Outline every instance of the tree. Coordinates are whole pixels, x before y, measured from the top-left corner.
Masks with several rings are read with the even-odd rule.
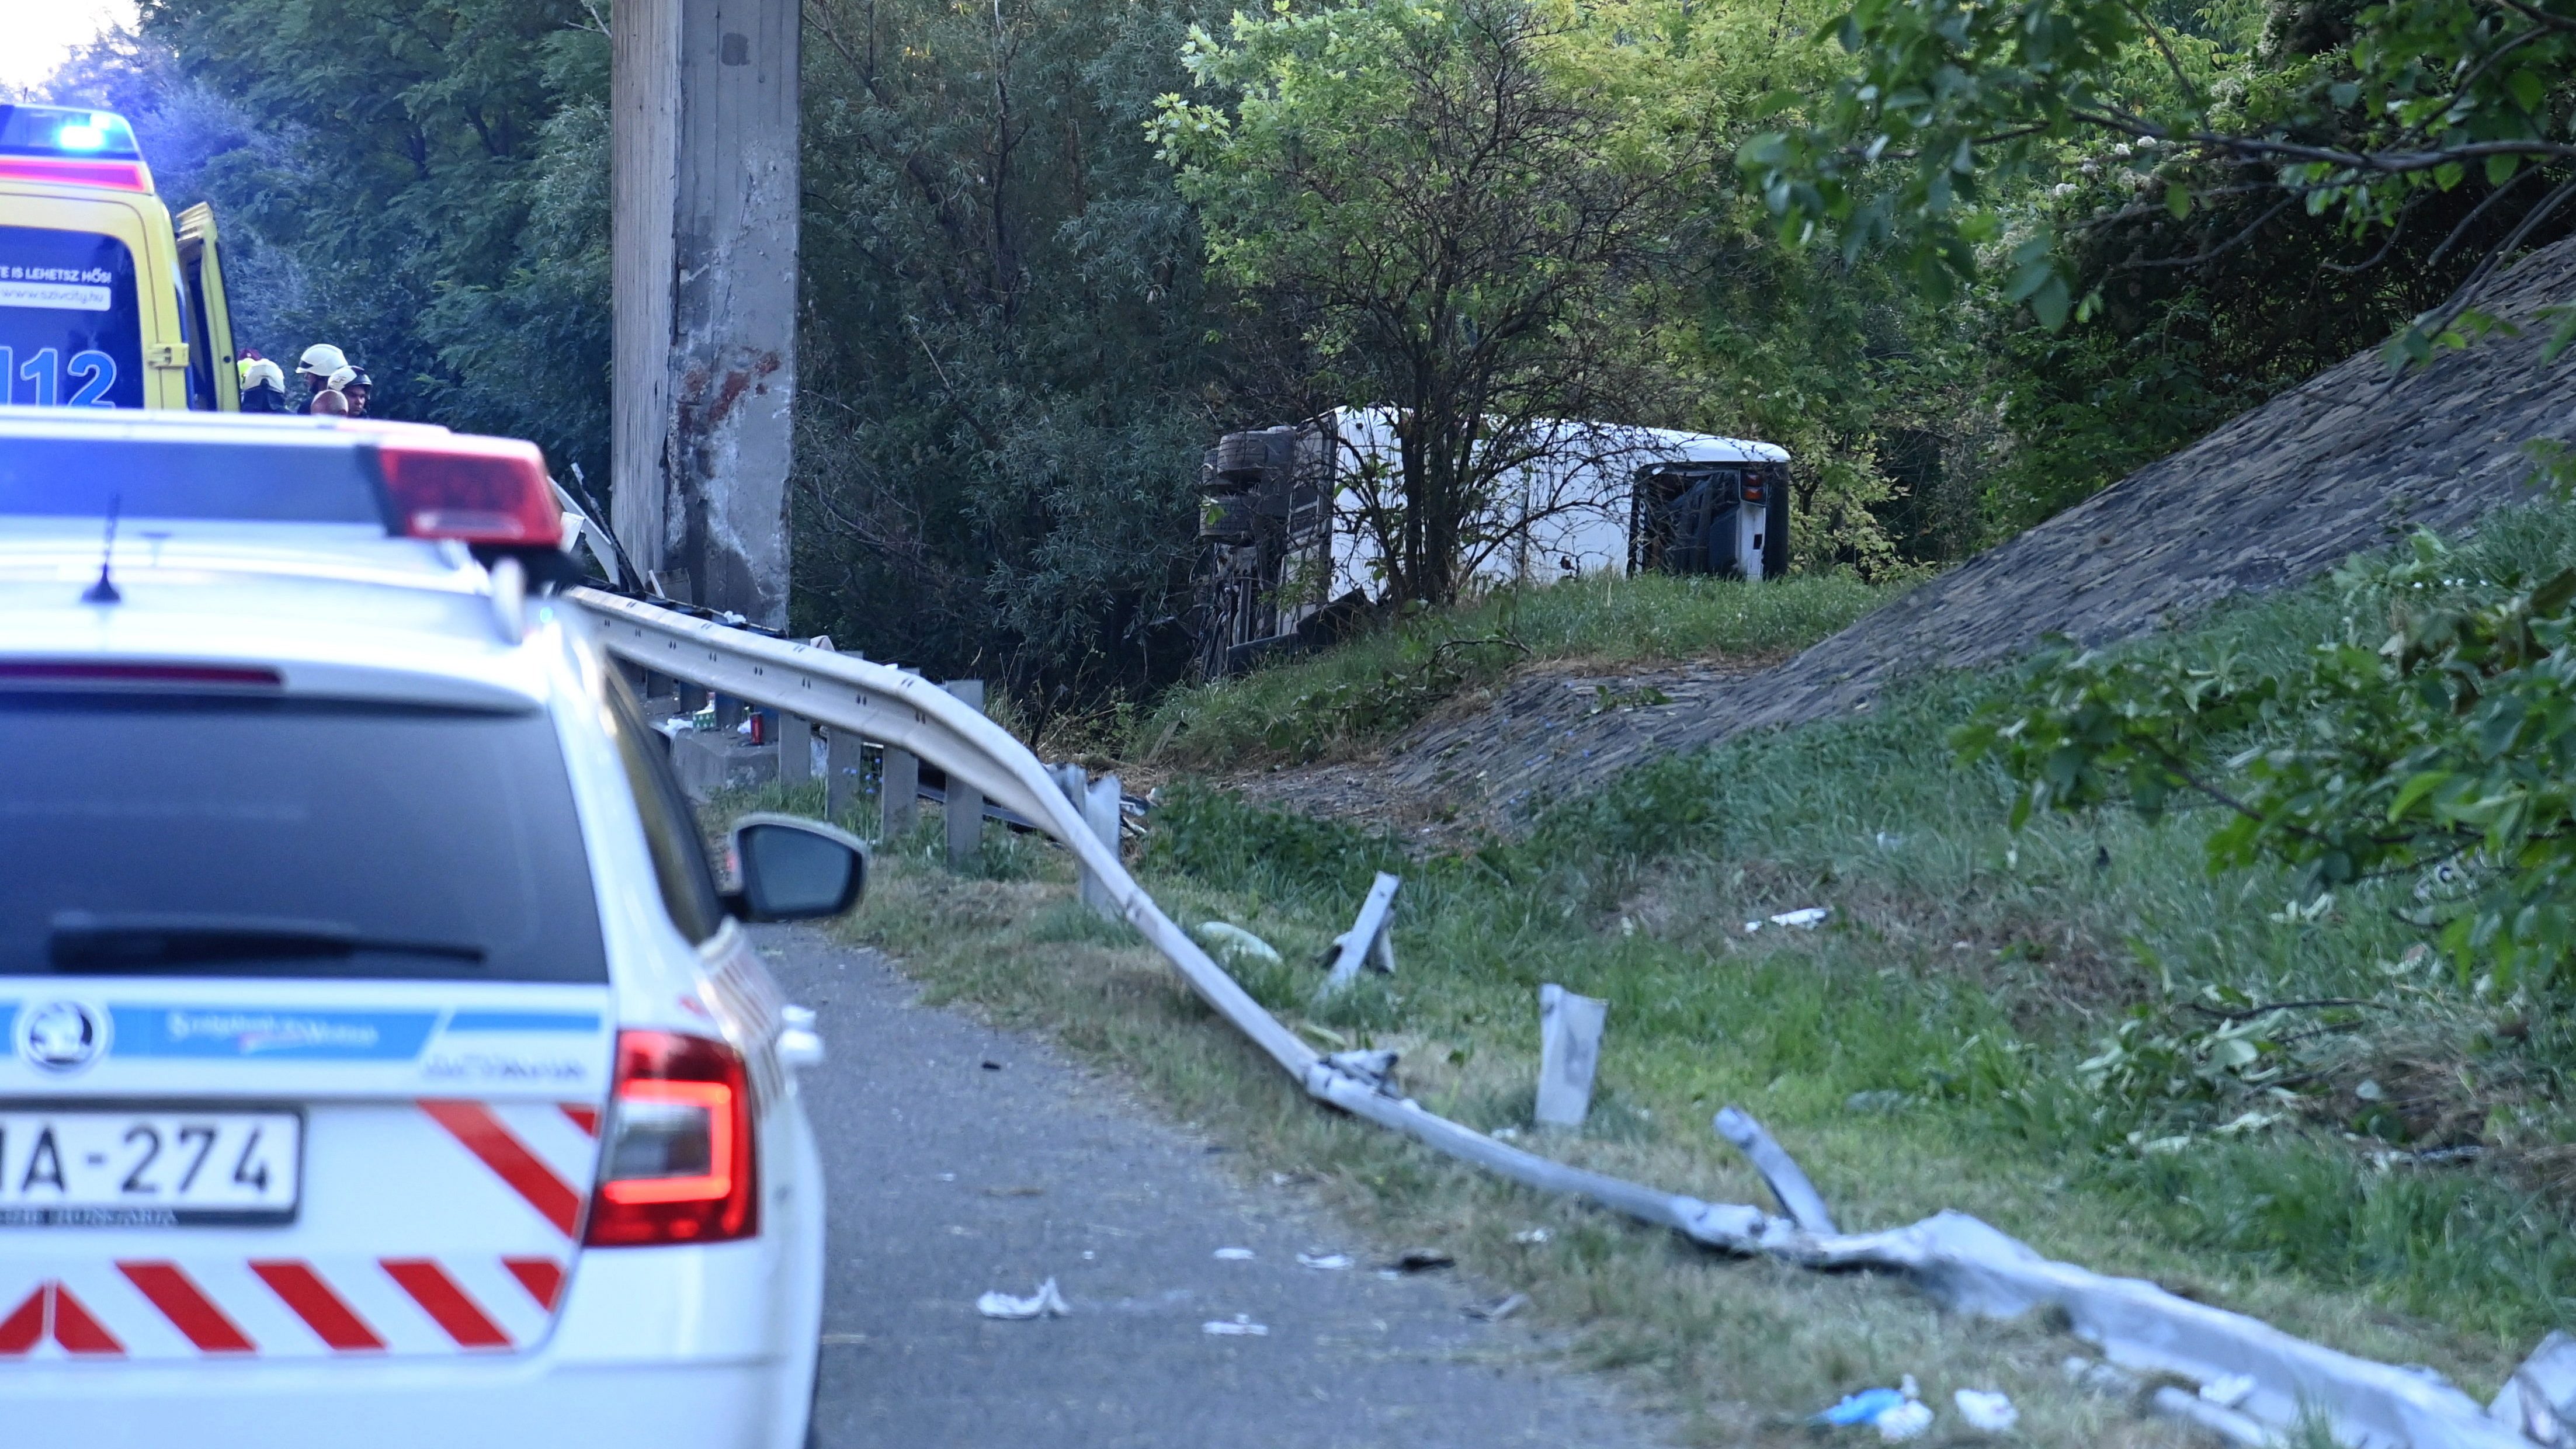
[[[1740,155],[1789,236],[1838,229],[1847,253],[1890,244],[1928,287],[1941,288],[1975,275],[1981,246],[2009,250],[2008,300],[2025,302],[2049,329],[2102,305],[2099,286],[2083,291],[2045,209],[2011,203],[2074,162],[2086,162],[2125,192],[2120,204],[2084,220],[2088,229],[2258,199],[2239,228],[2209,241],[2198,261],[2241,248],[2286,211],[2332,218],[2353,236],[2396,228],[2468,182],[2490,190],[2459,225],[2498,213],[2512,219],[2449,299],[2421,314],[2390,343],[2393,360],[2419,360],[2476,332],[2475,287],[2503,258],[2539,233],[2575,193],[2576,117],[2576,18],[2537,0],[2386,0],[2359,10],[2305,6],[2282,17],[2294,32],[2261,66],[2230,66],[2222,44],[2166,26],[2135,0],[1859,0],[1837,29],[1858,63],[1815,123],[1758,137]]]
[[[1505,485],[1525,464],[1586,446],[1557,422],[1633,411],[1650,390],[1637,366],[1643,326],[1628,302],[1665,245],[1690,156],[1626,125],[1601,88],[1550,68],[1546,54],[1579,26],[1513,0],[1357,0],[1310,11],[1236,17],[1226,40],[1194,32],[1185,59],[1196,85],[1231,97],[1214,104],[1164,96],[1155,131],[1206,234],[1209,260],[1224,278],[1300,327],[1318,395],[1387,408],[1397,462],[1392,472],[1360,471],[1358,524],[1376,537],[1391,599],[1447,603],[1523,514],[1504,502]],[[1543,501],[1540,510],[1581,506],[1570,496]]]

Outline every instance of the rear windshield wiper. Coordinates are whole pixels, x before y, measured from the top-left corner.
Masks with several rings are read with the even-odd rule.
[[[487,952],[475,944],[371,937],[338,922],[213,915],[63,912],[51,919],[50,963],[60,971],[112,973],[176,966],[222,966],[241,962],[346,958],[363,953],[422,957],[482,963]]]

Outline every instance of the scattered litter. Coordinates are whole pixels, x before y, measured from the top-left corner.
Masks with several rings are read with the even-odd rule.
[[[1933,1410],[1919,1402],[1919,1387],[1912,1375],[1906,1375],[1898,1388],[1877,1387],[1854,1392],[1813,1418],[1815,1423],[1839,1427],[1868,1426],[1876,1428],[1885,1442],[1901,1442],[1920,1437],[1933,1423]]]
[[[1015,1321],[1064,1316],[1071,1311],[1058,1289],[1055,1281],[1051,1276],[1041,1284],[1035,1294],[1026,1298],[1017,1298],[994,1290],[978,1297],[977,1311],[986,1318]]]
[[[1417,1248],[1404,1251],[1391,1266],[1397,1271],[1404,1273],[1415,1273],[1438,1270],[1454,1267],[1454,1256],[1440,1250],[1425,1248]]]
[[[1517,1243],[1528,1245],[1544,1244],[1552,1238],[1551,1231],[1543,1226],[1515,1232],[1513,1240]]]
[[[1803,929],[1813,929],[1829,917],[1831,909],[1822,907],[1808,907],[1768,916],[1768,924]],[[1758,933],[1765,921],[1746,921],[1743,926],[1746,934]]]
[[[2256,1382],[2250,1375],[2230,1374],[2208,1381],[2199,1387],[2198,1396],[2205,1401],[2230,1409],[2238,1408],[2251,1396],[2256,1387]]]
[[[1095,1250],[1083,1250],[1080,1255],[1084,1261],[1095,1261],[1097,1256]]]
[[[1934,1420],[1934,1412],[1928,1405],[1910,1400],[1877,1418],[1874,1423],[1883,1442],[1904,1442],[1920,1437],[1929,1430]]]
[[[1252,1322],[1248,1314],[1237,1314],[1232,1321],[1210,1321],[1203,1323],[1202,1328],[1204,1334],[1222,1336],[1268,1336],[1268,1325]]]
[[[1003,1071],[1003,1064],[997,1061],[986,1059],[980,1062],[981,1070],[992,1071]]]
[[[939,1180],[945,1182],[953,1182],[957,1180],[957,1175],[953,1172],[944,1172],[937,1175]]]
[[[2018,1420],[2017,1408],[2008,1396],[2002,1392],[1959,1389],[1954,1392],[1954,1402],[1961,1415],[1971,1427],[1981,1431],[1999,1433],[2014,1429]]]
[[[1814,1422],[1830,1426],[1845,1427],[1875,1423],[1880,1416],[1905,1403],[1904,1396],[1895,1389],[1879,1387],[1859,1391],[1847,1396],[1816,1416]]]
[[[1352,1267],[1354,1261],[1349,1255],[1340,1253],[1310,1254],[1301,1252],[1296,1256],[1300,1266],[1311,1269],[1327,1271],[1342,1271]]]
[[[1248,963],[1267,965],[1282,965],[1283,958],[1277,949],[1253,933],[1227,922],[1212,920],[1201,923],[1193,932],[1211,952],[1238,966]]]
[[[1249,1261],[1254,1259],[1256,1255],[1253,1249],[1239,1247],[1220,1247],[1213,1252],[1214,1259],[1231,1261]]]
[[[1520,1129],[1516,1126],[1504,1126],[1488,1134],[1497,1140],[1504,1141],[1517,1140],[1520,1135]]]
[[[1469,1306],[1464,1311],[1466,1316],[1472,1319],[1488,1322],[1499,1322],[1512,1316],[1528,1306],[1530,1301],[1526,1294],[1514,1293],[1491,1303]]]
[[[1890,851],[1899,849],[1905,844],[1905,837],[1901,834],[1881,831],[1876,833],[1874,838],[1876,846],[1881,850]]]

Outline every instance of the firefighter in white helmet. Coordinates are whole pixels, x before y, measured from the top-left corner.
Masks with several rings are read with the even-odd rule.
[[[297,378],[308,387],[307,397],[300,410],[307,413],[316,412],[315,402],[323,393],[331,391],[329,380],[333,374],[350,366],[341,349],[333,345],[317,343],[307,348],[299,359]]]

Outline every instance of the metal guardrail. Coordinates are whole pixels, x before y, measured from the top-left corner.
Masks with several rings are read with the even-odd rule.
[[[1897,1272],[1949,1308],[2000,1319],[2053,1307],[2113,1365],[2142,1374],[2179,1376],[2205,1387],[2202,1397],[2169,1387],[2154,1390],[2151,1404],[2244,1445],[2279,1444],[2311,1414],[2323,1414],[2339,1441],[2360,1449],[2560,1449],[2562,1441],[2521,1433],[2530,1416],[2510,1425],[2428,1370],[2383,1365],[2302,1340],[2253,1318],[2184,1299],[2144,1280],[2113,1278],[2050,1259],[1976,1219],[1948,1211],[1906,1228],[1859,1234],[1826,1233],[1748,1205],[1713,1203],[1557,1163],[1433,1114],[1394,1091],[1390,1053],[1317,1054],[1257,1003],[1151,899],[1024,744],[935,683],[887,665],[767,636],[598,589],[580,588],[563,595],[594,620],[602,644],[619,660],[915,755],[1031,822],[1073,853],[1119,911],[1218,1013],[1270,1056],[1311,1096],[1546,1193],[1574,1195],[1728,1253],[1767,1256],[1808,1268]],[[1743,1147],[1785,1203],[1804,1195],[1810,1223],[1823,1217],[1821,1202],[1786,1155],[1746,1117],[1719,1127]]]

